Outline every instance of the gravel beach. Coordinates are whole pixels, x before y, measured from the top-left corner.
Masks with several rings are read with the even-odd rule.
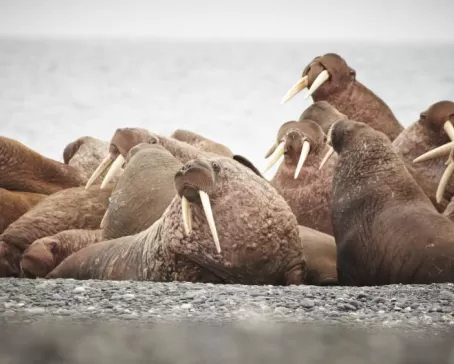
[[[419,286],[341,287],[291,286],[287,287],[108,281],[0,279],[0,305],[2,325],[0,344],[0,363],[33,363],[29,359],[33,356],[35,363],[122,363],[126,361],[144,363],[259,363],[314,363],[332,361],[339,363],[381,362],[398,363],[454,363],[454,284]]]

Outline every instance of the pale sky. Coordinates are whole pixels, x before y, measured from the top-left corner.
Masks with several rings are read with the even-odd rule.
[[[273,0],[122,0],[0,0],[0,36],[67,37],[126,37],[149,36],[175,38],[212,38],[307,39],[354,40],[417,41],[454,41],[454,25],[451,18],[454,13],[454,0]]]

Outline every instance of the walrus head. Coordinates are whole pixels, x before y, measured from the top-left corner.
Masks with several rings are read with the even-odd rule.
[[[299,240],[297,220],[284,199],[264,180],[250,170],[230,158],[223,157],[215,158],[206,158],[201,156],[186,163],[175,175],[174,182],[176,190],[181,199],[181,206],[175,199],[167,210],[165,219],[174,213],[176,208],[180,208],[183,234],[181,239],[177,230],[170,233],[173,249],[227,282],[237,281],[245,284],[249,282],[269,282],[273,280],[280,284],[303,283],[305,271],[305,260],[302,246]],[[163,230],[169,231],[165,224]]]
[[[344,59],[337,54],[333,53],[329,53],[322,56],[316,57],[304,70],[302,74],[302,78],[288,91],[282,100],[281,104],[285,103],[305,88],[309,87],[309,91],[305,97],[306,99],[316,93],[321,96],[335,93],[345,89],[349,83],[354,82],[356,77],[356,71],[347,65]]]
[[[267,153],[265,158],[270,158],[268,163],[263,173],[265,173],[283,156],[286,164],[295,166],[295,171],[294,178],[297,179],[309,155],[316,155],[322,151],[325,145],[325,135],[318,124],[310,120],[305,120],[304,122],[290,121],[283,124],[280,128],[278,132],[276,141]]]
[[[55,256],[58,252],[59,247],[57,239],[53,237],[45,237],[36,241],[25,250],[21,258],[20,264],[21,270],[25,277],[30,278],[43,277],[55,267]]]
[[[110,142],[109,151],[109,155],[103,160],[87,182],[86,188],[89,188],[104,171],[110,168],[102,182],[101,189],[103,189],[121,169],[124,165],[127,154],[133,146],[141,143],[156,144],[159,140],[158,136],[151,133],[147,130],[142,128],[118,128],[116,131]]]
[[[330,127],[333,123],[339,120],[344,120],[348,119],[346,115],[338,111],[333,105],[326,101],[317,101],[312,104],[304,110],[299,119],[300,122],[304,122],[306,120],[311,120],[317,123],[322,129],[325,134],[327,134]]]
[[[454,162],[453,158],[454,146],[454,102],[448,101],[441,101],[432,105],[425,111],[420,114],[419,122],[423,127],[434,135],[436,135],[436,144],[440,146],[425,153],[413,160],[413,163],[416,163],[430,160],[439,157],[448,156],[447,166],[440,180],[436,196],[438,204],[442,200],[446,187],[451,176],[454,172]]]

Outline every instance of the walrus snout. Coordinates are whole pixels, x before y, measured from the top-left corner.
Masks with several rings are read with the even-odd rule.
[[[25,250],[21,258],[20,265],[21,270],[27,278],[43,277],[54,268],[54,255],[57,249],[57,242],[52,237],[46,237],[36,241]]]
[[[211,205],[210,196],[214,191],[216,180],[216,175],[220,170],[220,163],[214,160],[213,161],[200,158],[201,159],[192,160],[186,163],[176,174],[174,180],[175,187],[179,196],[181,197],[182,213],[183,226],[186,235],[190,235],[192,231],[192,215],[190,203],[194,203],[201,204],[207,219],[218,254],[221,252],[220,244]]]
[[[115,132],[111,140],[109,148],[109,154],[100,164],[94,172],[86,184],[86,188],[88,188],[110,167],[101,184],[100,188],[104,189],[113,178],[121,172],[126,160],[126,156],[133,147],[141,143],[156,144],[158,143],[158,138],[147,130],[142,128],[118,128]]]

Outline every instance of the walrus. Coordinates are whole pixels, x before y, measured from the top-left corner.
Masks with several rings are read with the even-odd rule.
[[[99,165],[90,178],[86,185],[87,188],[94,184],[101,174],[108,170],[100,186],[101,189],[112,180],[113,176],[119,174],[121,169],[124,165],[127,154],[133,147],[141,143],[154,144],[159,144],[171,153],[177,159],[183,163],[195,158],[200,155],[204,155],[208,157],[212,157],[220,155],[208,150],[202,150],[192,145],[174,138],[160,135],[151,132],[143,128],[118,128],[115,132],[111,140],[109,148],[109,154]],[[253,164],[244,157],[237,155],[233,155],[233,159],[256,172],[257,170]]]
[[[454,194],[454,181],[449,181],[448,175],[444,173],[446,158],[439,157],[448,157],[453,147],[450,142],[454,139],[454,102],[445,100],[433,104],[426,110],[421,113],[418,121],[415,122],[408,128],[392,143],[395,150],[408,164],[413,163],[413,167],[433,183],[439,185],[436,195],[437,202],[441,203],[444,197],[449,202]],[[448,173],[451,168],[448,168]]]
[[[175,174],[174,183],[177,194],[161,218],[145,231],[135,235],[98,243],[87,247],[69,256],[45,278],[173,281],[249,284],[271,284],[278,285],[301,284],[305,279],[306,264],[296,219],[286,202],[268,182],[246,167],[227,157],[206,157],[202,155],[189,161]]]
[[[11,191],[1,188],[0,189],[0,234],[13,222],[16,220],[46,196],[47,195],[33,193],[29,192]]]
[[[107,240],[135,234],[146,229],[159,219],[174,197],[176,193],[173,183],[175,173],[184,165],[179,161],[168,151],[158,144],[151,144],[141,143],[131,149],[127,155],[125,168],[116,185],[111,195],[109,205],[102,222],[103,237]]]
[[[80,250],[90,245],[104,240],[101,229],[93,230],[72,229],[60,232],[52,236],[48,236],[37,240],[30,245],[24,252],[20,261],[20,267],[22,272],[26,278],[43,278],[67,257],[75,252]]]
[[[299,230],[300,236],[306,259],[306,277],[305,284],[310,285],[337,285],[336,246],[334,237],[316,230],[300,225]]]
[[[198,150],[214,153],[223,156],[232,158],[234,154],[228,147],[222,144],[216,142],[191,131],[182,129],[178,129],[172,133],[170,137],[182,141],[195,146]]]
[[[333,169],[335,158],[331,159],[326,167],[319,169],[323,157],[326,153],[328,148],[325,142],[325,134],[318,124],[307,119],[303,122],[289,121],[283,124],[278,131],[276,141],[266,155],[270,160],[266,168],[270,168],[280,157],[285,156],[274,176],[270,182],[288,203],[296,217],[299,224],[332,235],[331,208],[331,185]]]
[[[20,272],[19,265],[20,256],[27,247],[40,238],[54,235],[61,231],[72,229],[99,229],[100,223],[108,205],[108,200],[114,184],[109,184],[106,189],[101,191],[95,186],[87,190],[83,187],[69,188],[47,196],[14,222],[0,235],[0,277],[18,276]]]
[[[287,102],[291,98],[305,88],[309,86],[309,91],[305,98],[312,96],[314,102],[321,101],[327,101],[348,117],[349,119],[361,121],[384,133],[389,137],[392,142],[404,129],[388,105],[378,96],[368,88],[356,79],[356,71],[348,65],[342,57],[334,53],[328,53],[322,56],[315,57],[311,63],[307,65],[302,74],[302,78],[290,89],[284,97],[281,103]]]
[[[341,113],[332,105],[325,101],[318,101],[309,106],[301,115],[299,121],[303,123],[305,119],[309,119],[317,123],[323,130],[327,134],[330,127],[333,123],[339,120],[348,120],[347,116]],[[407,169],[415,180],[422,188],[425,193],[439,212],[443,212],[450,201],[446,199],[441,200],[439,204],[437,201],[436,195],[437,189],[437,182],[428,178],[424,175],[424,171],[420,169],[416,169],[412,162],[408,159],[403,158]],[[336,158],[334,153],[334,149],[330,148],[322,161],[321,166],[326,162]],[[398,138],[393,141],[393,146],[400,138],[400,136],[405,134],[407,130],[404,130]]]
[[[408,171],[400,157],[396,154],[388,137],[383,133],[372,128],[364,123],[344,119],[333,124],[328,136],[328,141],[339,155],[333,176],[332,219],[337,252],[338,281],[340,285],[349,285],[422,284],[454,282],[454,224],[447,218],[438,213],[427,197]]]
[[[86,183],[97,167],[108,154],[109,143],[89,136],[83,136],[68,144],[63,151],[63,159],[64,163],[76,168],[84,181]]]
[[[84,180],[77,169],[72,166],[47,158],[25,146],[25,145],[15,140],[5,137],[0,137],[0,187],[12,191],[17,191],[30,192],[49,195],[63,189],[80,186],[84,186]]]

